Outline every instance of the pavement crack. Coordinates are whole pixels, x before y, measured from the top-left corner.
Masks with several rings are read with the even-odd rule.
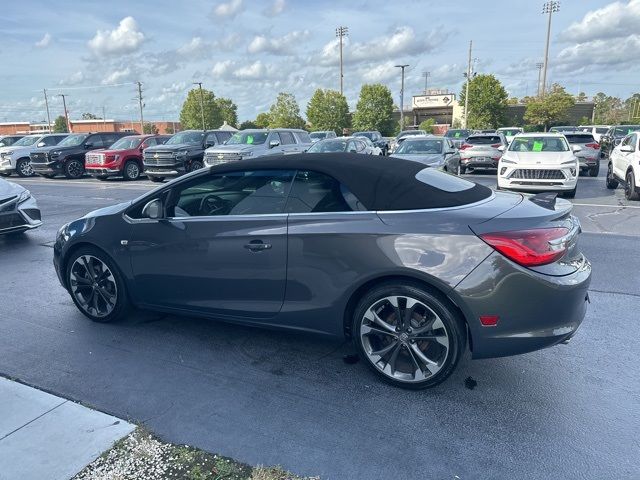
[[[640,298],[640,294],[634,293],[624,292],[618,291],[614,291],[595,289],[589,289],[590,292],[602,293],[609,294],[614,294],[630,296]]]

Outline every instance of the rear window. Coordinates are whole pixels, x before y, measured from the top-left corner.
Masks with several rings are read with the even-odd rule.
[[[463,139],[467,137],[471,131],[467,130],[462,130],[452,129],[454,130],[449,130],[445,133],[445,137],[450,138],[458,138]]]
[[[311,143],[311,138],[308,132],[294,132],[294,134],[298,141],[298,143]]]
[[[497,136],[469,136],[466,141],[468,144],[475,145],[489,145],[491,144],[502,143],[501,137]]]
[[[415,177],[417,180],[425,184],[433,187],[444,192],[453,193],[461,192],[475,188],[476,184],[460,177],[448,174],[432,168],[425,168],[417,173]]]
[[[596,133],[601,134],[606,134],[608,130],[608,128],[604,127],[597,127],[596,129]]]
[[[595,141],[593,135],[589,134],[565,134],[565,138],[566,137],[570,144],[579,144],[594,143]]]

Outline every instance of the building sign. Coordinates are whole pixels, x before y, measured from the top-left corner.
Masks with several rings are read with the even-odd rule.
[[[443,93],[445,94],[427,95],[423,95],[413,96],[412,101],[412,108],[421,108],[440,107],[444,107],[451,106],[455,100],[455,93]]]

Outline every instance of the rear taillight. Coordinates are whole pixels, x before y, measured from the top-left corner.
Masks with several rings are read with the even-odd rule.
[[[492,144],[491,147],[494,148],[498,148],[503,145],[500,143],[495,143],[497,144]]]
[[[473,145],[465,143],[459,147],[459,150],[463,150],[469,148],[471,148]]]
[[[599,143],[591,143],[584,145],[587,147],[598,150],[600,149],[600,147]]]
[[[569,233],[569,229],[561,227],[537,229],[489,233],[479,235],[483,241],[508,258],[521,265],[526,267],[543,265],[551,263],[562,257],[565,253],[567,245],[561,239]]]

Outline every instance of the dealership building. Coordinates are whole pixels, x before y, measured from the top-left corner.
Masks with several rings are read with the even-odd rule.
[[[73,120],[69,119],[70,131],[74,133],[103,132],[129,132],[136,133],[140,131],[140,122],[132,121],[118,121],[110,119]],[[48,123],[12,122],[0,122],[0,135],[17,134],[30,134],[47,133],[50,131]],[[145,124],[153,124],[157,129],[160,134],[164,134],[182,130],[179,122],[154,121],[145,121]],[[53,131],[53,123],[50,127]]]

